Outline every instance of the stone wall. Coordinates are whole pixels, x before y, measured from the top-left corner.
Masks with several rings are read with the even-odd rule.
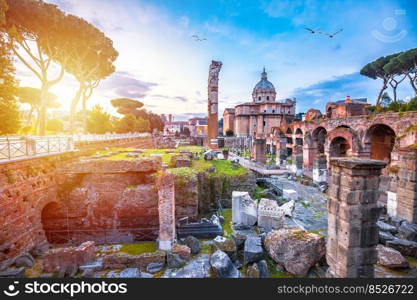
[[[205,214],[213,210],[218,208],[219,204],[224,208],[231,208],[232,206],[231,200],[233,191],[248,191],[253,197],[256,187],[256,176],[252,171],[248,170],[245,174],[234,176],[229,176],[206,173],[198,173],[198,190],[199,214]]]
[[[142,137],[138,138],[131,138],[112,140],[106,141],[84,142],[76,142],[74,147],[83,154],[87,153],[90,151],[96,151],[105,147],[110,147],[128,148],[130,147],[140,149],[148,149],[155,148],[155,142],[153,137]]]
[[[9,264],[17,257],[21,254],[30,251],[37,253],[47,246],[46,237],[42,229],[41,214],[43,207],[47,204],[57,199],[57,182],[59,177],[56,171],[56,165],[63,162],[67,156],[58,155],[45,158],[41,158],[22,161],[0,165],[0,269]]]

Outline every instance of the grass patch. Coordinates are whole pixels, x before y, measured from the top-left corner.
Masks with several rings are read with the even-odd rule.
[[[221,160],[213,160],[215,161],[211,161],[212,165],[216,168],[216,173],[220,175],[233,176],[238,176],[243,175],[247,173],[246,169],[239,165],[238,168],[232,168],[232,164],[231,161]]]
[[[128,244],[122,244],[122,247],[120,248],[120,252],[125,253],[132,255],[139,255],[145,253],[151,252],[155,252],[157,250],[156,243],[154,242],[138,242],[140,243]]]
[[[232,224],[232,210],[230,209],[223,209],[221,212],[221,216],[225,217],[224,218],[224,222],[223,226],[224,236],[228,238],[231,237],[232,231],[233,233]]]
[[[183,167],[181,168],[172,168],[171,167],[170,172],[175,175],[175,183],[178,184],[183,185],[188,183],[188,182],[197,180],[196,175],[196,171],[191,168],[187,167]]]
[[[204,254],[209,254],[211,253],[212,245],[210,244],[203,244],[202,242],[201,247],[201,253]]]

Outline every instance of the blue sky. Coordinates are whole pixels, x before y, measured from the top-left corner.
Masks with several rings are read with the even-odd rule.
[[[174,113],[184,117],[206,114],[207,77],[208,67],[212,59],[223,61],[223,68],[220,74],[220,111],[241,102],[250,101],[253,87],[259,79],[262,68],[266,67],[270,81],[276,86],[278,98],[297,97],[297,111],[304,111],[312,107],[322,109],[328,100],[339,100],[348,95],[352,97],[366,97],[374,103],[380,83],[363,77],[358,74],[361,67],[370,61],[384,55],[417,47],[417,2],[413,0],[406,1],[300,0],[149,0],[46,0],[54,3],[67,12],[81,16],[96,25],[112,39],[120,55],[116,63],[117,72],[103,82],[97,90],[90,104],[100,103],[112,112],[109,101],[113,97],[129,96],[142,100],[149,109],[158,113]],[[70,95],[76,83],[68,76],[62,85],[54,88],[59,95]],[[332,33],[343,27],[343,32],[332,39],[324,35],[312,35],[303,27],[318,28],[322,31]],[[412,97],[412,91],[405,82],[400,90],[399,98]],[[196,42],[190,37],[195,34],[208,39],[203,42]]]

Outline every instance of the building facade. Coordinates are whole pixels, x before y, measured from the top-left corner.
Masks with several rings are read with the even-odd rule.
[[[226,108],[223,115],[224,119],[224,134],[229,127],[237,137],[249,137],[264,138],[268,136],[273,132],[274,128],[285,126],[285,124],[290,123],[294,120],[295,116],[296,103],[295,99],[276,100],[277,93],[273,84],[268,80],[265,68],[261,74],[261,80],[255,86],[252,93],[252,101],[240,104],[234,108]]]

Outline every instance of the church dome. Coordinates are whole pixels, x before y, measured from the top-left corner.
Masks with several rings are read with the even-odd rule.
[[[274,86],[267,78],[267,74],[264,67],[263,73],[262,71],[261,75],[261,79],[255,86],[253,90],[252,96],[254,102],[275,102],[276,96],[276,91]]]

